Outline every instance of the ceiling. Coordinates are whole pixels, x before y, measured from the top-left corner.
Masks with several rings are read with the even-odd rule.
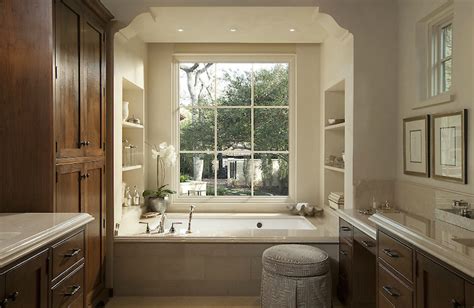
[[[149,7],[146,12],[136,16],[128,26],[119,32],[127,38],[138,36],[145,42],[202,43],[322,43],[328,34],[324,23],[327,19],[325,14],[320,14],[317,7]]]

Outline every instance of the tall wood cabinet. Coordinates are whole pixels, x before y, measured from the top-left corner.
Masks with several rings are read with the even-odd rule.
[[[98,0],[0,0],[0,92],[0,139],[4,144],[0,153],[0,212],[87,212],[96,219],[86,227],[85,291],[86,301],[91,306],[105,296],[105,244],[106,235],[105,182],[106,114],[106,28],[112,17]],[[0,293],[5,280],[0,276]]]

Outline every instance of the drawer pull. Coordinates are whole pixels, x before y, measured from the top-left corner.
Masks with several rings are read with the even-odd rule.
[[[347,256],[347,252],[343,251],[345,250],[340,250],[340,254],[344,256]]]
[[[374,244],[372,242],[364,240],[361,241],[361,242],[364,247],[369,248],[374,247]]]
[[[389,249],[383,249],[383,252],[388,256],[392,258],[397,258],[400,256],[395,252],[394,252]]]
[[[346,232],[351,231],[351,228],[346,226],[342,226],[341,229],[341,230]]]
[[[75,248],[77,249],[72,249],[71,252],[68,253],[64,255],[65,257],[69,258],[73,257],[77,255],[81,252],[81,249],[79,248]]]
[[[17,291],[16,291],[12,293],[8,296],[8,300],[10,300],[14,302],[18,297],[20,293]]]
[[[71,291],[68,293],[63,294],[66,296],[74,296],[81,288],[81,286],[76,285],[71,287]]]
[[[456,299],[452,299],[451,301],[452,305],[453,308],[459,308],[463,307]]]
[[[384,291],[388,294],[393,297],[398,297],[401,295],[398,292],[391,287],[389,286],[384,286],[382,287]]]
[[[0,302],[0,308],[2,308],[7,307],[8,301],[8,299],[6,298],[1,301]]]

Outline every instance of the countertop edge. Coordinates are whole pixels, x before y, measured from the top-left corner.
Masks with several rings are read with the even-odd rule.
[[[390,232],[429,254],[471,277],[474,278],[474,274],[473,261],[467,257],[457,254],[453,255],[453,251],[439,245],[432,240],[399,224],[397,222],[378,214],[375,214],[368,219],[375,223],[382,228]]]
[[[89,223],[95,219],[90,214],[84,213],[79,213],[76,217],[69,219],[61,224],[45,230],[27,238],[21,241],[17,245],[12,245],[0,253],[0,269],[50,243],[68,233]]]
[[[334,211],[339,217],[345,220],[350,223],[365,234],[370,237],[374,240],[376,240],[376,233],[377,235],[376,228],[375,228],[367,224],[347,213],[341,210],[338,209]]]

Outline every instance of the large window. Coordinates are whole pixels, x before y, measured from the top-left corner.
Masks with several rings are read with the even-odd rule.
[[[179,140],[179,197],[189,196],[193,197],[280,196],[288,196],[290,177],[290,118],[291,108],[289,92],[290,62],[270,63],[258,63],[192,62],[178,62]]]
[[[453,24],[452,15],[447,15],[442,20],[435,23],[431,26],[431,96],[435,96],[442,93],[450,91],[452,86],[453,42]]]

